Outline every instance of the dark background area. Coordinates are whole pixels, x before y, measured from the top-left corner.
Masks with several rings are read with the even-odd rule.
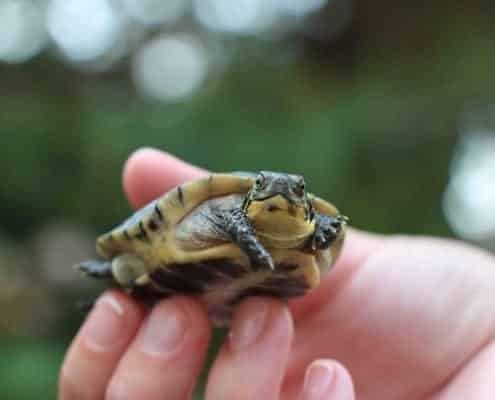
[[[213,33],[187,14],[168,26],[152,26],[137,45],[137,49],[159,35],[186,32],[228,50],[228,62],[213,70],[193,93],[174,101],[147,97],[133,83],[130,70],[136,50],[131,50],[104,72],[89,71],[63,57],[52,42],[42,53],[22,62],[0,62],[0,345],[0,397],[6,399],[54,398],[58,371],[64,353],[83,318],[73,307],[79,299],[97,294],[102,288],[81,278],[70,268],[73,263],[92,255],[94,238],[126,217],[130,211],[121,190],[121,169],[130,152],[142,146],[156,146],[210,170],[285,170],[304,175],[311,190],[335,203],[351,220],[355,227],[378,232],[452,236],[448,220],[462,238],[490,244],[486,235],[471,236],[455,225],[456,212],[467,213],[463,198],[449,189],[452,168],[459,173],[471,174],[466,163],[451,164],[462,157],[462,143],[482,124],[484,132],[493,132],[494,125],[485,121],[495,97],[495,7],[489,2],[448,1],[404,3],[381,1],[332,1],[306,16],[282,36],[266,38],[263,34]]]

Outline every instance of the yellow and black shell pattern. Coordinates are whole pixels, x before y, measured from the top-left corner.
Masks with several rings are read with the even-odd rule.
[[[283,248],[267,247],[275,263],[275,269],[259,268],[252,264],[246,254],[212,223],[210,218],[211,210],[228,209],[241,206],[247,194],[253,186],[255,174],[247,173],[229,173],[225,174],[212,174],[176,187],[138,211],[123,223],[97,239],[97,252],[104,260],[108,260],[115,267],[116,261],[127,257],[136,260],[133,271],[134,277],[131,285],[123,285],[129,291],[147,301],[153,302],[160,298],[178,293],[196,296],[205,304],[214,323],[220,325],[228,323],[233,307],[247,295],[264,295],[288,298],[302,295],[319,284],[321,275],[329,269],[340,252],[344,238],[344,231],[328,249],[311,251],[300,248]],[[319,212],[334,217],[340,214],[333,205],[309,194],[313,207]]]

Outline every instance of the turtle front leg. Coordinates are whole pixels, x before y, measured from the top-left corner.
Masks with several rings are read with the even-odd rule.
[[[266,266],[273,270],[275,267],[272,257],[259,240],[256,235],[255,231],[250,222],[245,212],[240,208],[236,208],[234,209],[217,213],[218,221],[217,219],[216,225],[225,231],[233,243],[237,245],[244,251],[251,261],[252,265],[261,266]]]
[[[323,250],[329,248],[332,243],[334,242],[342,228],[342,226],[345,221],[345,217],[341,216],[333,217],[327,215],[321,214],[316,214],[315,217],[316,222],[315,225],[315,230],[310,240],[310,245],[312,250]]]

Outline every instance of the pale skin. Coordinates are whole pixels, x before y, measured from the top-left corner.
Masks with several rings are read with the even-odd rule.
[[[288,307],[273,299],[255,298],[244,301],[235,313],[231,331],[218,356],[208,377],[206,400],[241,399],[324,400],[447,400],[464,399],[491,400],[495,391],[495,314],[494,310],[495,276],[495,258],[486,252],[458,242],[424,237],[382,236],[350,229],[340,260],[318,288],[303,298],[292,301]],[[176,297],[162,301],[151,310],[146,310],[126,294],[109,290],[101,297],[81,328],[67,353],[60,375],[59,400],[148,399],[188,400],[195,385],[209,344],[211,327],[203,308],[190,298]],[[131,205],[139,207],[179,183],[199,177],[204,171],[157,150],[143,149],[133,154],[126,163],[123,176],[124,188]]]

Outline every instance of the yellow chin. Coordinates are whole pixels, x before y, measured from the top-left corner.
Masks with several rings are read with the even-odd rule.
[[[301,206],[292,205],[281,195],[276,196],[265,200],[257,201],[252,201],[249,206],[247,213],[258,235],[265,246],[275,248],[293,248],[303,244],[314,231],[314,222],[309,223],[306,219],[306,210]]]

